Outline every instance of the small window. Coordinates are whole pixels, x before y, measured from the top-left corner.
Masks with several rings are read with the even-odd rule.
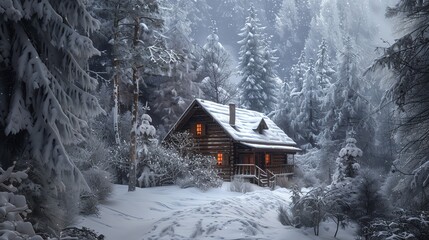
[[[203,128],[202,123],[197,123],[196,126],[196,136],[202,136],[203,130]]]
[[[222,152],[218,152],[217,157],[217,165],[222,165],[223,159],[223,153]]]
[[[270,165],[271,161],[271,158],[269,153],[266,153],[265,156],[265,165]]]

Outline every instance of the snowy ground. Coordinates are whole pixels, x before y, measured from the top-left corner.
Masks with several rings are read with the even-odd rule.
[[[221,188],[203,192],[194,188],[184,189],[174,186],[138,189],[134,192],[127,192],[127,186],[116,185],[112,196],[110,200],[101,205],[99,216],[80,217],[77,225],[88,227],[106,236],[106,240],[175,239],[292,239],[333,239],[335,228],[334,223],[323,223],[321,229],[319,237],[314,236],[312,229],[299,229],[281,225],[277,218],[279,206],[290,202],[291,192],[286,189],[271,190],[255,187],[255,191],[244,194],[229,191],[229,183],[224,183]],[[354,229],[350,228],[345,230],[340,230],[337,239],[354,239],[353,233]]]

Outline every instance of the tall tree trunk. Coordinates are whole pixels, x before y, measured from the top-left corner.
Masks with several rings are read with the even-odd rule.
[[[132,119],[132,125],[130,141],[130,163],[129,180],[128,191],[135,191],[136,185],[136,176],[137,154],[137,138],[136,133],[137,129],[138,109],[139,85],[139,76],[138,72],[139,70],[139,66],[137,66],[137,63],[133,63],[132,72],[133,96]],[[134,51],[137,51],[137,46],[139,43],[140,26],[140,22],[138,18],[134,18],[134,28],[133,45]]]
[[[117,10],[115,13],[115,17],[113,25],[114,38],[113,53],[114,53],[113,60],[114,73],[113,82],[114,86],[113,87],[113,99],[114,103],[113,112],[113,125],[115,138],[115,142],[118,146],[120,144],[119,129],[118,124],[119,108],[118,104],[119,98],[119,83],[120,77],[119,72],[120,64],[118,56],[119,54],[118,48],[119,30],[119,20],[117,14]]]

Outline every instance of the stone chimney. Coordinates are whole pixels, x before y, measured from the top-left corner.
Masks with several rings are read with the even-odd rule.
[[[231,103],[229,105],[229,124],[234,127],[235,126],[236,110],[235,104]]]

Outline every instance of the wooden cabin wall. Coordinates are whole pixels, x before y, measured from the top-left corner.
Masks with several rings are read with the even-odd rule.
[[[286,162],[287,154],[285,153],[272,153],[271,156],[271,165],[281,165],[286,164],[287,160]]]
[[[234,149],[233,143],[231,138],[226,133],[220,125],[210,116],[203,110],[200,108],[196,109],[194,113],[184,125],[176,131],[183,131],[187,130],[191,132],[194,137],[194,141],[195,147],[196,152],[200,153],[204,155],[211,155],[216,158],[218,153],[221,152],[223,153],[223,165],[217,165],[218,170],[219,168],[220,176],[226,181],[230,181],[232,174],[233,169]],[[203,136],[197,136],[196,134],[196,123],[203,123]]]

